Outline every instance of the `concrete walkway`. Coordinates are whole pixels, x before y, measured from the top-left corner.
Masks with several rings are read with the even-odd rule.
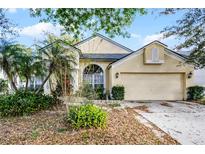
[[[182,144],[186,144],[188,145],[192,144],[203,145],[205,144],[205,105],[201,105],[193,103],[183,102],[171,102],[163,103],[159,101],[154,101],[156,102],[142,103],[124,103],[123,102],[122,107],[129,107],[133,108],[137,106],[139,106],[146,105],[149,112],[144,111],[137,109],[136,110],[136,111],[149,121],[151,122],[174,138],[179,142]]]

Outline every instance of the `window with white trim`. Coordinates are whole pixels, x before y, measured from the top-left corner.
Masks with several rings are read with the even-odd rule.
[[[93,64],[88,66],[84,69],[83,74],[83,81],[88,84],[91,84],[93,88],[96,88],[100,86],[104,87],[104,76],[102,68],[100,66]]]
[[[152,62],[159,62],[159,53],[157,48],[152,48]]]

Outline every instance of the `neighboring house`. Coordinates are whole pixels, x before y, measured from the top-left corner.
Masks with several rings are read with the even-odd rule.
[[[133,52],[132,50],[119,44],[104,36],[98,34],[88,38],[76,44],[75,47],[79,48],[81,51],[78,75],[76,77],[78,80],[78,87],[84,81],[91,84],[94,87],[101,85],[108,91],[110,92],[113,86],[118,85],[123,85],[125,88],[125,100],[182,100],[186,99],[186,88],[193,85],[193,75],[194,67],[185,63],[185,57],[171,50],[164,44],[158,41],[154,41],[144,46],[138,50]]]
[[[28,86],[30,89],[34,89],[40,86],[42,82],[42,79],[38,77],[39,78],[35,77],[32,77],[30,82],[29,80]],[[17,75],[15,79],[16,80],[14,80],[17,87],[18,88],[20,88],[25,87],[26,83],[20,80],[20,79]],[[6,75],[2,69],[0,69],[0,79],[7,80],[7,76]],[[9,90],[9,92],[13,92],[13,88],[12,90],[10,83],[8,86]]]

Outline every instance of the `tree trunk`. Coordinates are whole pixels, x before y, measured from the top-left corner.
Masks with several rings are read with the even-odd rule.
[[[39,88],[36,92],[37,93],[39,93],[44,86],[47,81],[50,77],[52,73],[52,71],[50,71],[48,75],[44,80],[40,87]]]
[[[12,76],[10,75],[8,70],[5,70],[6,75],[8,78],[11,84],[12,88],[16,91],[18,90]]]
[[[28,84],[29,80],[27,76],[26,78],[26,82],[25,89],[26,92],[28,89]]]
[[[16,91],[18,90],[14,81],[12,80],[14,79],[10,79],[11,84],[13,89]]]

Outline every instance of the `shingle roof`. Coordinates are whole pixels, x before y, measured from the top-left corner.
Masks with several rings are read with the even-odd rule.
[[[128,54],[92,54],[84,53],[80,55],[80,59],[90,59],[100,61],[115,61],[122,58]]]

